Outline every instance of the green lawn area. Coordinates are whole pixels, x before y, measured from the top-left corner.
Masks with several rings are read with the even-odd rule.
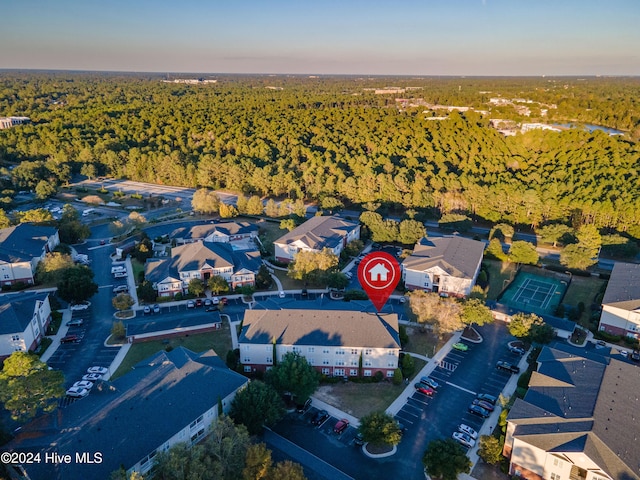
[[[573,275],[571,282],[562,303],[576,307],[581,301],[584,305],[585,309],[579,321],[582,326],[589,327],[590,305],[595,302],[596,297],[607,281],[593,277],[581,277]]]
[[[440,342],[438,336],[426,330],[424,332],[418,327],[407,326],[407,333],[410,340],[403,350],[423,355],[431,358],[440,346]]]
[[[340,383],[321,386],[314,396],[327,403],[340,409],[349,414],[359,418],[374,411],[384,411],[400,394],[406,386],[403,384],[395,387],[391,382],[367,383],[369,384],[348,382],[349,383]]]
[[[167,340],[160,340],[147,342],[137,343],[132,346],[122,363],[111,378],[116,378],[128,372],[134,365],[148,357],[170,346],[174,348],[182,346],[195,352],[201,352],[212,348],[224,362],[228,351],[232,349],[231,337],[228,322],[223,322],[221,329],[217,331],[171,338]]]
[[[486,259],[482,262],[486,265],[489,277],[489,288],[487,296],[487,300],[496,300],[499,295],[506,285],[505,279],[506,280],[512,281],[516,273],[516,264]]]
[[[140,277],[140,272],[143,272],[145,267],[143,263],[140,262],[133,258],[132,257],[131,261],[135,283],[138,284],[138,280]]]

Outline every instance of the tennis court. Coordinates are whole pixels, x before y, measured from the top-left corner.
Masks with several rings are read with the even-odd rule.
[[[501,295],[499,301],[504,304],[508,305],[515,308],[540,314],[548,314],[553,315],[557,307],[560,303],[567,288],[567,282],[556,278],[539,276],[528,272],[520,271],[512,282]]]

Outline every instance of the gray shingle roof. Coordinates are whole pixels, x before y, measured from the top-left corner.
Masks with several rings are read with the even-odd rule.
[[[212,242],[196,242],[173,248],[171,252],[172,271],[175,272],[200,270],[206,265],[216,268],[233,267],[233,261],[230,246],[223,244],[219,244]]]
[[[0,334],[17,334],[23,332],[31,321],[34,315],[36,301],[44,301],[47,297],[49,293],[32,293],[26,292],[17,294],[7,295],[0,296]]]
[[[172,231],[170,235],[171,238],[181,238],[187,240],[194,240],[203,239],[210,235],[216,231],[229,236],[244,234],[248,234],[252,232],[258,232],[258,227],[257,226],[248,222],[241,222],[231,221],[212,224],[198,225],[187,227],[181,227]]]
[[[239,343],[267,344],[276,339],[276,343],[288,345],[310,345],[383,348],[401,348],[398,333],[398,318],[396,314],[383,315],[353,311],[283,310],[247,310],[244,317],[242,334]]]
[[[218,398],[224,398],[247,382],[246,378],[230,370],[210,351],[198,354],[179,347],[170,352],[161,352],[136,365],[135,369],[112,383],[114,390],[97,391],[95,387],[89,396],[25,426],[8,447],[18,451],[56,452],[75,456],[75,451],[102,452],[104,461],[100,464],[86,465],[73,462],[55,469],[49,464],[26,466],[32,480],[46,480],[105,479],[122,464],[128,469],[202,414],[216,405]]]
[[[619,308],[631,311],[640,308],[640,265],[620,262],[615,262],[602,302],[603,305],[612,305]]]
[[[147,334],[147,333],[164,331],[174,329],[180,329],[202,325],[205,323],[221,323],[221,318],[218,311],[213,312],[207,313],[208,317],[196,316],[186,316],[175,319],[163,319],[161,316],[156,318],[152,317],[143,318],[139,320],[131,320],[126,323],[126,332],[127,336]]]
[[[53,227],[39,226],[28,224],[20,224],[9,228],[0,229],[0,261],[11,263],[26,261],[31,261],[32,258],[41,256],[45,245],[50,237],[56,233],[57,229]]]
[[[360,224],[345,220],[337,216],[317,216],[308,220],[290,232],[277,239],[274,243],[286,245],[297,241],[301,241],[311,249],[318,250],[325,248],[333,248],[339,244],[350,232],[359,227]]]
[[[415,247],[413,253],[402,262],[403,268],[416,271],[424,271],[433,267],[438,266],[451,275],[460,278],[473,278],[479,263],[483,259],[484,246],[483,242],[478,241],[458,236],[447,236],[430,239],[424,237]]]
[[[538,358],[539,368],[532,376],[528,391],[523,400],[517,399],[508,416],[508,421],[516,425],[513,436],[549,452],[583,452],[612,478],[640,479],[640,451],[637,447],[637,441],[640,434],[640,420],[637,415],[640,404],[640,368],[614,359],[608,361],[597,354],[590,358],[576,354],[576,349],[557,345],[557,348],[544,347]]]

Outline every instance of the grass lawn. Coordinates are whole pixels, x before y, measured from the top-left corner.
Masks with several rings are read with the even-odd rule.
[[[434,356],[434,354],[449,338],[440,339],[438,336],[427,330],[423,331],[418,327],[407,326],[407,333],[409,338],[409,342],[405,347],[405,351],[424,355],[430,358]],[[415,359],[416,363],[419,359]]]
[[[212,348],[224,362],[228,351],[232,349],[231,337],[228,322],[223,322],[221,329],[217,331],[171,338],[167,340],[160,340],[147,342],[137,343],[133,345],[112,378],[116,378],[128,372],[134,365],[148,357],[170,346],[174,348],[182,346],[195,352],[201,352]]]
[[[370,384],[347,382],[349,383],[340,383],[321,386],[314,396],[327,403],[340,409],[349,414],[359,418],[374,411],[384,411],[400,394],[406,386],[403,384],[395,387],[391,382],[369,383]]]
[[[137,286],[138,283],[138,279],[140,278],[140,272],[143,272],[145,268],[144,264],[133,258],[131,258],[131,262],[133,271],[134,279],[134,280]]]
[[[286,272],[277,270],[274,270],[274,274],[275,274],[282,284],[284,290],[299,290],[305,287],[303,281],[293,279],[288,276]],[[272,287],[272,291],[276,289],[275,282]]]
[[[487,296],[487,300],[496,300],[498,296],[505,287],[505,280],[512,281],[516,273],[516,264],[494,260],[488,260],[486,259],[482,262],[486,265],[489,277],[489,288]]]
[[[606,281],[598,278],[573,276],[569,287],[562,303],[576,307],[581,302],[585,305],[585,310],[582,314],[579,323],[584,326],[589,327],[590,307],[592,303],[599,303],[594,301]]]

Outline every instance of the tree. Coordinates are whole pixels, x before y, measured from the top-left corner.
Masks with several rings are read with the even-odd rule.
[[[422,238],[426,236],[426,229],[422,223],[415,220],[407,219],[400,222],[399,227],[399,231],[397,241],[405,245],[412,245],[418,242]]]
[[[271,287],[273,283],[273,279],[266,265],[262,264],[259,269],[256,275],[255,280],[255,284],[257,289],[265,290]]]
[[[10,226],[10,221],[7,215],[6,214],[5,210],[1,209],[0,210],[0,229],[2,229],[6,228]]]
[[[0,400],[11,414],[13,420],[24,421],[34,418],[39,411],[50,412],[57,408],[57,402],[64,394],[64,377],[62,372],[58,370],[49,370],[47,365],[39,360],[37,356],[31,353],[23,352],[14,352],[4,362],[3,368],[0,372]]]
[[[334,197],[324,197],[321,202],[321,208],[324,210],[329,210],[331,214],[335,210],[339,210],[344,208],[344,203],[338,199]]]
[[[534,324],[538,322],[544,322],[541,318],[534,314],[517,313],[512,317],[510,322],[508,326],[509,332],[514,336],[518,338],[528,338],[531,332],[531,329]]]
[[[218,275],[213,275],[215,276],[210,277],[207,284],[210,290],[216,294],[224,293],[229,292],[230,288],[228,282],[222,277]]]
[[[442,335],[461,329],[464,325],[461,316],[461,306],[454,298],[445,298],[441,297],[436,293],[432,293],[421,291],[414,291],[409,294],[409,305],[412,312],[416,317],[418,322],[430,324],[435,329]]]
[[[140,228],[144,226],[147,222],[146,218],[141,214],[139,212],[133,211],[129,214],[127,221],[128,219],[129,224],[137,228]]]
[[[45,209],[40,208],[14,213],[19,223],[42,223],[49,222],[53,221],[53,215],[49,211]]]
[[[510,239],[514,236],[514,230],[513,226],[502,223],[496,225],[490,230],[489,237],[490,240],[494,238],[498,239],[500,242],[504,242],[507,238]]]
[[[288,267],[288,275],[292,278],[307,281],[320,281],[324,280],[324,275],[331,269],[337,267],[339,259],[331,250],[325,248],[319,252],[301,250],[295,255],[293,260]]]
[[[288,460],[283,461],[279,462],[274,466],[270,472],[269,476],[269,480],[306,480],[304,473],[303,467],[299,464]]]
[[[36,198],[40,200],[44,200],[56,193],[56,186],[50,182],[46,180],[40,180],[36,186],[35,189]]]
[[[212,470],[205,458],[204,447],[200,445],[195,445],[191,447],[186,443],[179,443],[174,445],[167,451],[162,451],[157,454],[154,459],[154,463],[153,480],[188,480],[192,478],[204,478],[205,473]]]
[[[242,475],[243,480],[259,480],[266,479],[270,471],[272,465],[271,452],[264,443],[257,443],[249,446],[246,453],[245,464]]]
[[[583,270],[595,264],[597,259],[593,256],[597,253],[592,250],[583,247],[579,244],[569,244],[560,252],[560,263],[568,268],[579,269]]]
[[[264,209],[266,215],[270,217],[276,217],[280,216],[280,211],[277,204],[276,203],[273,199],[269,199],[266,203]]]
[[[230,416],[237,422],[246,426],[249,433],[252,435],[262,433],[263,425],[272,426],[283,416],[285,411],[283,402],[279,394],[272,386],[260,381],[251,381],[247,386],[236,394],[231,406]]]
[[[580,246],[589,250],[593,252],[593,256],[596,256],[598,251],[602,244],[602,238],[598,228],[592,224],[587,224],[581,226],[576,233],[576,237]]]
[[[497,238],[493,238],[489,243],[485,251],[485,256],[489,258],[493,258],[500,261],[504,261],[507,260],[507,256],[504,252],[501,242]]]
[[[439,478],[443,480],[456,480],[459,473],[469,473],[471,469],[471,462],[462,446],[453,439],[450,438],[442,440],[435,440],[429,443],[422,459],[424,465],[429,475],[433,478]]]
[[[214,191],[202,188],[204,189],[198,189],[194,194],[192,200],[192,208],[199,213],[208,214],[213,214],[219,211],[220,205],[220,200]]]
[[[61,219],[58,224],[58,228],[60,240],[62,243],[71,244],[76,244],[87,238],[91,235],[91,231],[89,227],[78,220],[68,221],[64,221]]]
[[[126,336],[126,329],[124,323],[121,321],[115,321],[112,326],[111,331],[112,336],[117,339],[124,339]]]
[[[364,441],[377,445],[397,445],[402,438],[402,434],[396,420],[388,413],[381,411],[376,411],[364,416],[360,420],[360,425],[358,429],[363,436]]]
[[[290,232],[291,231],[296,228],[296,224],[294,220],[292,219],[285,219],[280,221],[280,229],[286,230]]]
[[[463,322],[468,325],[477,324],[475,325],[481,326],[493,322],[494,319],[490,309],[480,300],[476,298],[469,298],[463,302],[461,317]]]
[[[328,287],[333,288],[342,289],[346,288],[349,284],[350,280],[344,273],[340,272],[330,272],[326,277],[326,282]]]
[[[77,303],[85,301],[98,292],[98,285],[93,282],[94,273],[87,267],[83,265],[76,265],[66,269],[62,272],[58,286],[58,296],[64,300],[71,303]]]
[[[207,439],[204,443],[204,452],[205,456],[211,459],[214,466],[213,470],[216,472],[215,478],[232,480],[240,477],[245,466],[246,455],[250,444],[250,439],[247,430],[244,425],[236,425],[227,415],[221,415],[213,425]]]
[[[70,255],[64,254],[57,252],[53,252],[46,255],[44,259],[38,265],[36,269],[36,277],[40,283],[52,283],[56,284],[61,280],[63,272],[75,265]]]
[[[489,464],[496,465],[501,462],[503,457],[502,454],[503,447],[498,438],[488,435],[482,435],[480,438],[480,442],[478,454],[483,461]]]
[[[514,241],[511,245],[508,256],[509,261],[513,263],[534,265],[537,264],[539,256],[535,248],[535,246],[528,242],[524,241]]]
[[[189,281],[188,286],[188,293],[197,297],[201,296],[204,292],[205,291],[205,287],[203,281],[199,278],[194,278]]]
[[[95,178],[98,174],[98,170],[95,164],[91,163],[84,163],[81,168],[80,170],[80,174],[85,176],[91,179]]]
[[[540,228],[536,232],[540,237],[541,241],[545,243],[551,243],[555,248],[560,240],[561,241],[572,233],[574,231],[568,225],[562,224],[551,224]]]
[[[254,196],[250,197],[248,201],[247,200],[246,213],[249,215],[262,215],[264,210],[264,206],[260,197],[254,195]]]
[[[296,352],[287,352],[277,364],[271,368],[266,377],[266,381],[276,389],[281,395],[287,392],[291,392],[298,403],[304,403],[317,389],[319,385],[319,377],[318,373],[305,357]]]
[[[129,309],[134,303],[133,298],[127,293],[120,293],[112,299],[112,305],[116,310],[121,311]]]
[[[556,333],[554,328],[550,325],[544,322],[545,321],[541,319],[535,322],[531,327],[529,335],[529,339],[532,343],[543,344],[547,344],[551,342],[555,337]]]
[[[353,240],[346,245],[344,249],[344,252],[349,256],[353,257],[358,255],[364,248],[364,243],[363,241],[358,239],[359,240]]]
[[[237,216],[238,215],[238,211],[236,207],[232,205],[228,205],[222,202],[221,202],[219,206],[219,214],[221,218],[232,218]]]
[[[151,282],[144,280],[137,288],[137,292],[138,298],[146,302],[154,302],[157,298],[157,293],[153,286]]]
[[[402,372],[405,378],[410,378],[415,371],[415,363],[413,357],[409,354],[405,352],[402,359],[401,366]]]

